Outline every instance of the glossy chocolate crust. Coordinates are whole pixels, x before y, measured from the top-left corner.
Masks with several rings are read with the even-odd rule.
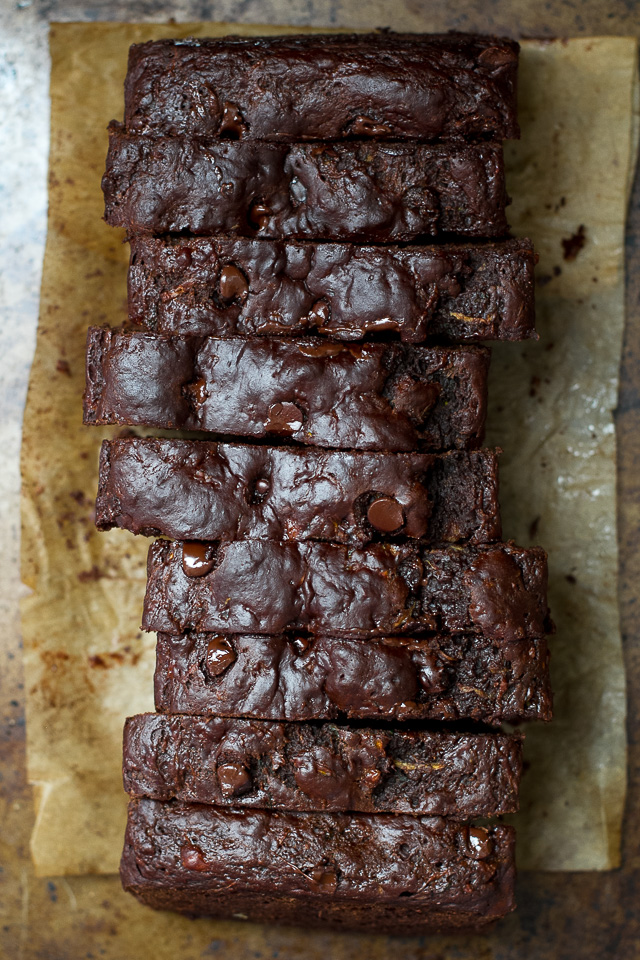
[[[200,236],[218,233],[292,239],[360,240],[372,242],[402,241],[448,233],[477,237],[501,237],[509,229],[505,217],[506,195],[502,146],[496,143],[427,145],[422,143],[363,141],[322,144],[209,141],[127,135],[114,125],[111,134],[103,185],[106,223],[140,234],[192,233]]]
[[[119,527],[148,536],[166,536],[178,540],[230,540],[234,539],[317,540],[363,544],[382,537],[404,535],[431,543],[460,542],[483,543],[500,539],[501,529],[498,496],[498,454],[491,450],[458,451],[442,454],[415,454],[357,453],[154,438],[126,438],[103,442],[100,457],[99,488],[96,503],[96,525],[102,530]]]
[[[507,544],[429,549],[416,544],[373,544],[361,549],[327,543],[253,540],[194,546],[204,561],[196,575],[187,573],[194,549],[192,545],[159,539],[151,545],[148,557],[148,576],[143,615],[143,629],[178,634],[191,629],[205,632],[274,634],[291,630],[359,637],[418,632],[471,633],[491,639],[508,640],[540,637],[549,629],[546,555],[541,548],[526,549]]]
[[[509,240],[499,243],[410,247],[366,247],[343,244],[275,241],[222,237],[190,237],[168,238],[132,237],[128,281],[129,319],[154,332],[166,334],[196,333],[220,337],[302,335],[314,332],[336,340],[355,340],[371,334],[394,332],[405,342],[419,342],[432,338],[460,341],[499,340],[513,341],[536,338],[534,306],[534,252],[529,240]]]
[[[508,826],[468,827],[436,817],[238,810],[144,799],[131,801],[120,872],[123,886],[148,905],[184,913],[231,919],[239,915],[252,921],[328,926],[398,934],[485,924],[514,910],[514,830]]]
[[[522,768],[522,738],[517,735],[455,733],[339,727],[331,723],[318,725],[219,718],[148,714],[127,718],[124,732],[123,767],[124,790],[134,797],[208,804],[310,812],[329,811],[383,812],[443,816],[460,820],[500,815],[518,810],[518,791]]]
[[[229,340],[192,336],[166,338],[143,332],[125,332],[93,327],[88,331],[84,421],[90,424],[116,423],[174,429],[199,430],[229,436],[278,439],[283,437],[311,446],[395,451],[479,446],[484,430],[489,352],[483,347],[427,347],[377,343],[351,345],[320,342],[315,338],[294,341],[269,339]]]
[[[375,136],[424,139],[457,138],[493,138],[499,140],[518,137],[516,90],[519,44],[507,39],[463,34],[435,35],[376,33],[364,35],[332,35],[151,41],[131,47],[125,87],[125,123],[130,132],[272,140],[340,139],[355,136]]]
[[[263,718],[268,720],[295,721],[363,719],[393,721],[437,720],[442,721],[471,720],[491,724],[552,719],[552,698],[549,677],[549,654],[545,640],[498,642],[472,636],[360,639],[297,636],[229,636],[191,633],[176,637],[159,633],[156,651],[155,706],[161,713]]]

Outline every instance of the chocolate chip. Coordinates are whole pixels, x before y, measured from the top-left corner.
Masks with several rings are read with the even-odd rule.
[[[219,136],[223,138],[236,140],[241,138],[247,130],[247,125],[245,122],[239,107],[235,104],[227,101],[223,105],[223,114],[219,130]]]
[[[289,402],[279,402],[269,406],[268,418],[265,424],[265,429],[269,432],[289,434],[293,434],[301,428],[304,422],[304,416],[300,408],[293,403]]]
[[[260,504],[265,500],[270,490],[270,482],[268,478],[260,477],[255,480],[252,488],[249,489],[248,503],[253,504]]]
[[[248,792],[251,788],[252,783],[250,774],[243,764],[228,763],[222,765],[217,768],[217,775],[222,795],[226,798],[238,797]]]
[[[264,200],[257,199],[252,202],[248,216],[249,223],[256,231],[267,225],[271,212],[270,208]]]
[[[329,303],[324,299],[320,299],[313,304],[309,316],[309,320],[310,324],[314,325],[319,329],[326,325],[329,321],[331,316],[331,311]]]
[[[245,300],[249,290],[249,284],[245,275],[239,268],[232,264],[226,264],[221,271],[218,283],[219,294],[222,300],[229,302],[236,300],[241,301]]]
[[[224,637],[220,636],[214,636],[209,641],[205,658],[205,667],[207,675],[212,678],[220,675],[232,665],[236,659],[236,654],[231,641]]]
[[[195,846],[186,846],[181,848],[180,852],[181,862],[185,869],[197,871],[203,871],[207,869],[208,865],[201,850]]]
[[[437,401],[441,389],[439,384],[421,382],[409,376],[404,376],[397,381],[393,389],[393,406],[399,412],[404,413],[413,421],[422,422]]]
[[[209,396],[207,389],[207,383],[205,379],[201,378],[189,384],[184,388],[186,392],[197,406],[201,406],[205,403]]]
[[[382,532],[389,533],[396,531],[403,526],[405,520],[403,510],[401,506],[394,498],[388,497],[379,497],[370,504],[367,513],[368,520],[371,525]]]
[[[327,342],[323,342],[317,344],[299,343],[298,348],[301,353],[306,356],[315,358],[316,357],[320,358],[334,356],[342,352],[344,348],[343,345]]]
[[[387,136],[392,132],[389,124],[377,122],[371,118],[365,115],[358,115],[351,123],[349,129],[349,133],[355,136],[370,137]]]
[[[182,552],[182,568],[185,574],[189,577],[200,577],[205,575],[213,569],[214,564],[213,547],[209,544],[193,541],[183,543]]]

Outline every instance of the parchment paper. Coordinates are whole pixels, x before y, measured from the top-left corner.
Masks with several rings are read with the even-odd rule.
[[[551,641],[555,718],[549,729],[536,725],[527,729],[526,760],[531,765],[522,785],[519,843],[522,866],[566,870],[603,869],[619,866],[621,825],[626,784],[625,685],[617,600],[616,478],[616,439],[612,412],[616,407],[624,315],[624,223],[637,149],[637,51],[634,41],[607,38],[524,45],[520,113],[523,137],[519,143],[506,145],[512,203],[509,220],[515,233],[532,236],[540,259],[536,272],[538,344],[496,345],[492,354],[488,442],[503,446],[501,498],[505,535],[524,545],[540,542],[549,552],[549,600],[558,635]]]
[[[530,765],[523,787],[523,811],[518,817],[520,866],[553,869],[604,869],[617,865],[625,778],[624,677],[616,604],[615,439],[611,411],[615,406],[623,317],[623,234],[627,186],[634,152],[635,40],[617,38],[549,43],[524,42],[521,72],[523,141],[508,148],[514,233],[532,235],[539,252],[539,343],[495,347],[489,442],[503,444],[502,491],[506,533],[522,543],[541,542],[550,552],[552,607],[559,629],[552,648],[557,717],[553,725],[527,729],[526,757]],[[88,323],[120,323],[125,316],[127,251],[120,233],[102,224],[101,176],[107,147],[106,123],[122,114],[122,87],[129,43],[153,37],[295,32],[286,28],[215,24],[185,25],[67,24],[52,26],[52,122],[49,220],[38,339],[23,430],[22,577],[33,592],[22,604],[27,700],[28,774],[36,790],[37,818],[31,840],[38,875],[108,873],[116,871],[124,830],[125,802],[120,780],[121,733],[124,716],[152,708],[153,636],[139,633],[148,541],[120,531],[96,534],[92,514],[100,441],[110,432],[81,426],[85,331]]]

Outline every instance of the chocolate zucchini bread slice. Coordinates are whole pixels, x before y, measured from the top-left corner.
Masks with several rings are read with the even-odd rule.
[[[498,640],[528,639],[542,636],[549,630],[546,555],[541,548],[523,549],[510,544],[429,549],[415,543],[376,543],[360,549],[330,543],[251,540],[207,544],[157,540],[149,548],[143,629],[179,634],[187,630],[227,633],[276,633],[301,630],[317,634],[362,637],[421,632],[470,633]]]
[[[489,353],[485,347],[412,347],[397,343],[337,344],[310,338],[295,341],[282,339],[226,340],[198,336],[162,337],[144,332],[125,332],[95,327],[88,330],[84,423],[107,424],[116,423],[174,429],[199,430],[229,436],[294,440],[302,444],[326,447],[392,451],[478,447],[484,430]]]
[[[502,237],[508,230],[504,209],[507,203],[502,147],[499,143],[442,144],[366,141],[283,144],[248,141],[207,140],[131,135],[112,124],[103,186],[106,222],[140,234],[192,233],[199,236],[220,233],[290,239],[359,240],[369,242],[390,242],[451,233],[472,237]]]
[[[131,801],[120,872],[124,887],[149,906],[195,915],[245,919],[260,922],[372,930],[397,934],[484,926],[514,909],[514,829],[508,826],[472,827],[433,817],[222,809],[215,806],[143,799]]]
[[[128,279],[129,316],[132,321],[160,334],[207,334],[219,337],[305,335],[311,331],[336,340],[355,340],[371,334],[396,334],[405,342],[419,342],[432,338],[460,341],[497,340],[521,340],[536,337],[534,309],[534,252],[529,240],[508,240],[496,243],[401,247],[387,247],[222,237],[181,237],[157,238],[136,236],[130,239],[131,252]]]
[[[487,450],[455,451],[443,455],[362,453],[152,438],[126,438],[103,442],[100,457],[99,489],[96,504],[96,523],[99,529],[120,527],[149,536],[164,535],[176,540],[286,539],[363,543],[382,537],[402,535],[432,543],[465,541],[475,543],[500,540],[501,527],[498,501],[497,452]]]
[[[549,677],[549,657],[546,640],[492,641],[470,635],[355,639],[303,635],[255,636],[187,633],[177,637],[160,633],[156,647],[155,706],[161,713],[260,718],[279,721],[356,720],[412,721],[423,720],[446,721],[469,720],[492,724],[552,719],[552,700]]]
[[[298,811],[352,811],[370,813],[408,813],[464,820],[515,812],[518,808],[518,791],[522,768],[522,737],[518,735],[435,732],[406,729],[380,729],[221,718],[146,714],[128,718],[124,729],[123,774],[125,791],[131,796],[194,803]]]
[[[516,90],[519,44],[507,39],[464,34],[425,35],[374,33],[361,35],[327,35],[149,41],[131,46],[125,85],[125,123],[128,130],[141,133],[267,140],[313,140],[374,137],[430,140],[452,138],[493,138],[499,140],[518,137]]]

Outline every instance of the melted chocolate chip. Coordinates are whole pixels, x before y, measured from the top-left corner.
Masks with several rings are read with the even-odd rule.
[[[337,355],[342,352],[344,346],[334,343],[323,342],[316,344],[298,344],[298,348],[303,355],[310,357],[328,357]]]
[[[181,848],[180,853],[181,863],[185,869],[197,871],[203,871],[207,869],[208,865],[201,850],[194,846],[186,846]]]
[[[239,140],[247,130],[247,125],[238,106],[228,101],[223,104],[223,115],[218,133],[221,138]]]
[[[293,199],[295,204],[298,205],[305,202],[307,198],[307,190],[304,184],[297,178],[292,179],[289,185],[289,190]]]
[[[504,551],[488,549],[477,554],[470,567],[463,575],[463,580],[469,592],[469,616],[474,625],[485,635],[504,638],[508,636],[523,637],[527,635],[528,625],[536,617],[536,601],[526,587],[520,567],[514,558]]]
[[[393,497],[379,497],[370,504],[367,513],[367,517],[370,524],[381,532],[390,533],[397,531],[403,525],[405,520],[403,510],[400,504]]]
[[[470,826],[467,831],[468,835],[467,843],[469,855],[472,859],[485,859],[490,856],[493,850],[493,843],[488,830],[482,827],[478,827]]]
[[[313,304],[309,315],[309,322],[319,328],[321,328],[329,322],[331,315],[331,309],[329,304],[325,299],[320,299]]]
[[[252,202],[249,210],[248,217],[249,224],[253,229],[258,230],[267,225],[272,211],[265,201],[257,199]]]
[[[377,122],[371,118],[365,115],[358,115],[349,126],[349,133],[354,136],[369,137],[378,137],[389,136],[392,132],[390,126],[384,123]]]
[[[294,433],[300,429],[304,422],[304,415],[300,408],[293,403],[289,402],[273,403],[269,408],[269,413],[267,421],[265,423],[265,429],[269,432],[289,434]]]
[[[479,53],[478,57],[478,61],[485,65],[498,68],[513,63],[513,55],[511,51],[498,46],[493,47],[489,46]]]
[[[398,321],[388,317],[381,317],[367,322],[367,331],[372,332],[397,331],[401,330],[401,325]]]
[[[296,652],[299,656],[304,654],[311,648],[313,641],[312,637],[297,636],[291,640],[291,644]]]
[[[439,660],[435,653],[421,652],[413,658],[419,667],[419,671],[418,675],[421,687],[429,694],[436,694],[445,692],[451,685],[450,680],[449,671],[445,665]]]
[[[182,550],[182,568],[185,574],[189,577],[200,577],[205,575],[213,569],[214,563],[213,551],[211,545],[195,541],[190,542],[184,542]]]
[[[210,639],[207,648],[205,660],[205,666],[206,672],[210,678],[219,676],[235,662],[236,658],[236,653],[230,640],[224,637],[215,635]]]
[[[441,295],[445,295],[454,298],[460,294],[461,290],[461,286],[455,275],[448,275],[439,281],[437,285],[438,291]]]
[[[397,708],[397,715],[399,719],[403,719],[405,716],[409,716],[413,714],[416,708],[416,702],[412,700],[404,701],[399,704]]]
[[[222,300],[229,302],[236,300],[242,302],[245,300],[249,290],[249,284],[245,275],[239,268],[232,264],[226,264],[221,271],[218,283],[219,294]]]
[[[319,157],[326,158],[330,160],[335,160],[339,158],[335,148],[332,144],[322,143],[317,143],[310,147],[310,154],[314,157]]]
[[[372,788],[376,786],[382,777],[382,771],[374,767],[366,767],[361,775],[361,779],[368,787]]]
[[[295,772],[294,776],[296,783],[302,792],[320,804],[320,808],[324,808],[327,803],[336,802],[343,804],[347,810],[349,808],[351,779],[348,772],[339,756],[334,755],[330,749],[316,744],[304,756],[294,759]]]
[[[401,860],[407,860],[411,854],[411,849],[410,845],[406,843],[402,843],[398,849],[398,854]]]
[[[207,389],[207,384],[205,379],[201,378],[185,386],[186,392],[197,406],[201,406],[205,403],[209,396]]]
[[[188,246],[185,244],[175,248],[173,252],[175,265],[184,271],[193,265],[193,249]],[[131,262],[132,264],[136,262],[138,257],[137,251],[134,251]]]
[[[220,788],[222,794],[225,798],[238,797],[248,792],[251,788],[252,783],[250,774],[244,765],[233,763],[227,763],[217,767],[217,775]]]
[[[398,380],[393,389],[393,406],[399,412],[404,413],[413,421],[419,423],[423,421],[438,399],[441,389],[438,383],[426,383],[415,380],[409,376],[404,376]]]
[[[368,644],[361,645],[356,654],[348,644],[337,645],[332,657],[332,670],[325,679],[325,691],[338,710],[354,715],[360,710],[371,709],[378,711],[390,709],[397,710],[399,702],[411,703],[418,692],[417,667],[403,655],[402,651],[382,643]]]
[[[338,884],[338,877],[335,870],[321,868],[317,868],[311,872],[311,878],[316,886],[320,888],[323,892],[334,893]]]

